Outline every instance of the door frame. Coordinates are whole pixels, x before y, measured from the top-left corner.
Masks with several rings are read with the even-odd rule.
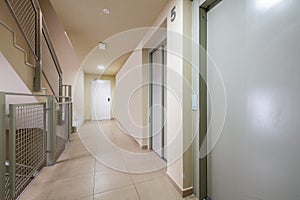
[[[208,109],[207,79],[207,20],[207,13],[211,10],[223,0],[207,0],[199,6],[199,43],[200,47],[199,52],[199,111],[199,152],[202,145],[207,149],[207,123]],[[208,196],[208,154],[204,158],[199,157],[199,199],[207,200],[211,199]]]
[[[152,107],[153,103],[152,99],[153,95],[153,89],[152,91],[153,85],[153,75],[152,71],[153,63],[153,53],[159,49],[162,48],[162,59],[163,65],[166,65],[166,50],[167,40],[165,36],[164,39],[156,45],[156,47],[149,50],[148,52],[148,56],[149,60],[148,62],[150,67],[149,68],[149,95],[148,103],[149,102],[148,106],[149,112],[149,123],[150,121],[149,130],[149,149],[153,151],[153,132],[152,123],[153,115],[151,107]],[[165,141],[164,137],[166,133],[166,127],[165,129],[166,124],[167,123],[165,123],[162,129],[162,156],[161,158],[167,162],[167,158],[164,157],[165,153],[165,149],[163,148],[165,145],[167,141]],[[162,97],[162,105],[165,109],[166,105],[166,92],[164,87],[162,91],[163,92]],[[162,71],[163,75],[162,74],[164,86],[165,84],[166,86],[166,72],[167,74],[165,67]],[[166,118],[165,114],[163,111],[162,114],[163,122],[165,122]]]
[[[207,12],[204,8],[200,6],[199,9],[199,40],[200,44],[199,57],[199,95],[199,153],[202,145],[206,145],[207,127],[207,89],[207,82],[206,84],[207,76],[207,20]],[[202,158],[199,155],[199,199],[208,199],[207,184],[207,155]]]

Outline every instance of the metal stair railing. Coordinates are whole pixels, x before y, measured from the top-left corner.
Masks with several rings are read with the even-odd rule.
[[[41,57],[41,46],[42,24],[42,17],[41,10],[37,1],[35,0],[5,0],[12,14],[28,45],[35,58],[35,62],[34,64],[35,70],[34,91],[42,91],[42,85],[41,78],[42,74]]]
[[[52,92],[56,96],[62,96],[62,71],[53,47],[46,24],[43,18],[41,10],[39,4],[37,0],[5,0],[18,26],[21,31],[23,36],[31,51],[34,56],[35,60],[34,69],[35,67],[34,91],[38,92],[42,91],[42,76],[44,76]]]
[[[63,150],[65,145],[68,141],[71,132],[72,118],[71,110],[72,102],[70,97],[64,97],[60,96],[56,97],[52,95],[36,95],[26,94],[8,93],[0,92],[0,179],[0,199],[7,200],[14,200],[19,197],[41,168],[47,165],[49,166],[54,164]],[[46,102],[36,103],[14,104],[10,104],[8,114],[6,113],[7,107],[6,96],[25,96],[44,97]],[[58,136],[63,139],[58,144]],[[56,99],[62,99],[64,102],[57,102]]]

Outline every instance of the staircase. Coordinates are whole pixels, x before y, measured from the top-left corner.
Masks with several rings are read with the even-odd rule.
[[[27,61],[27,54],[24,50],[17,46],[15,42],[16,35],[15,34],[9,27],[0,22],[0,50],[3,55],[12,67],[17,74],[22,80],[23,82],[31,92],[32,93],[34,93],[33,88],[34,73],[34,69],[33,65],[28,62]]]

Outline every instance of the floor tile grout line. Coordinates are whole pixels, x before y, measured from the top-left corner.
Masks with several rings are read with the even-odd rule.
[[[135,190],[138,196],[139,200],[141,200],[141,197],[137,189],[136,185],[134,185]]]
[[[134,186],[133,183],[132,185],[122,186],[111,189],[106,190],[98,193],[95,193],[94,196],[97,195],[104,194],[105,193],[114,191],[126,188],[133,186]]]
[[[149,179],[147,180],[142,180],[144,181],[134,183],[134,185],[139,185],[137,184],[145,183],[158,179],[165,177],[167,175],[165,175],[158,177]]]
[[[143,181],[136,183],[134,183],[135,189],[137,185],[144,183],[148,183],[157,179],[160,179],[165,177],[166,175],[165,173],[164,176],[159,177],[150,179],[148,180]],[[172,184],[170,182],[170,186],[176,190]],[[183,200],[187,199],[185,198],[183,198]],[[139,196],[139,193],[138,194]]]
[[[45,200],[48,200],[49,196],[54,184],[55,184],[58,180],[59,182],[58,177],[60,173],[61,172],[57,172],[56,176],[53,181],[52,183],[51,181],[51,184],[46,196]],[[49,167],[53,167],[58,163],[53,163],[55,164]]]
[[[48,200],[49,196],[50,193],[53,187],[53,184],[57,182],[57,181],[56,177],[55,179],[51,184],[46,196],[45,200]]]
[[[133,184],[135,190],[137,194],[139,200],[141,200],[141,197],[136,187],[136,185],[134,181],[133,180],[132,174],[129,174],[131,180]]]
[[[128,164],[126,163],[126,159],[122,151],[121,153],[121,157],[125,167],[128,173],[121,172],[121,173],[128,174],[130,177],[132,184],[134,187],[137,193],[139,199],[141,199],[140,194],[139,195],[138,191],[136,187],[136,184],[138,184],[151,181],[165,176],[167,174],[163,173],[163,176],[155,178],[152,178],[148,180],[142,181],[138,183],[136,183],[134,182],[132,177],[133,173],[130,173],[128,169],[128,165],[127,167]],[[128,187],[130,186],[126,186],[124,187],[116,188],[109,190],[98,193],[96,194],[100,194],[111,191],[124,188]],[[115,170],[111,169],[114,171],[117,171]],[[95,192],[94,195],[95,197]]]
[[[93,200],[95,200],[95,191],[96,177],[96,169],[97,161],[94,157],[95,162],[94,163],[94,171],[93,186]]]
[[[81,200],[92,196],[94,195],[88,195],[86,196],[85,196],[78,198],[72,200]]]
[[[135,190],[137,193],[139,200],[141,200],[141,197],[139,191],[138,193],[137,185],[148,182],[150,182],[157,179],[162,178],[166,176],[166,174],[165,172],[161,172],[162,174],[163,175],[155,178],[150,178],[150,179],[135,183],[133,180],[133,173],[132,173],[120,172],[126,174],[127,174],[130,176],[131,184],[126,186],[120,187],[115,188],[104,191],[97,193],[96,192],[96,177],[97,171],[96,169],[97,159],[93,158],[95,159],[94,167],[94,171],[93,194],[93,200],[94,200],[96,195],[106,193],[111,191],[118,190],[123,188],[127,188],[132,186],[136,189]],[[129,172],[128,167],[128,163],[127,165],[126,159],[123,153],[121,153],[123,163],[125,164],[126,171],[128,171]],[[111,169],[111,170],[119,172],[118,170]],[[88,151],[89,154],[92,155],[91,152]],[[79,138],[80,139],[80,143],[82,143],[81,139]]]
[[[69,177],[65,177],[60,179],[54,179],[56,180],[52,183],[56,182],[65,181],[69,179],[72,179],[77,177],[84,176],[91,174],[94,174],[94,171],[89,171],[91,172],[82,173],[73,175]]]

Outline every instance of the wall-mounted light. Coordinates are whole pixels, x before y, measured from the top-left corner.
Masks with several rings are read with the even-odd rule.
[[[100,50],[106,50],[106,43],[102,42],[99,42],[98,47]]]

